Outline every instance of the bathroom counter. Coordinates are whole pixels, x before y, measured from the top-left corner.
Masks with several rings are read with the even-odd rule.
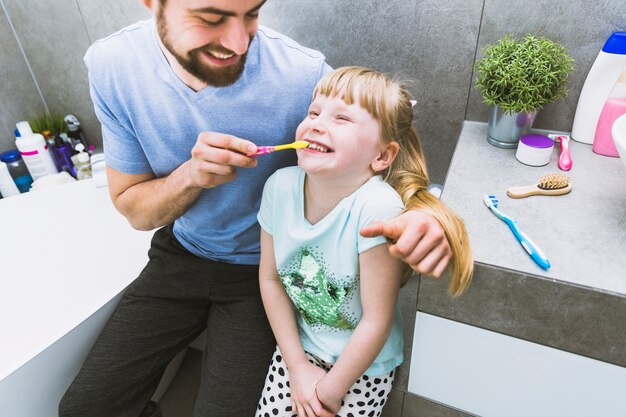
[[[133,230],[112,205],[107,188],[95,188],[94,181],[90,179],[0,200],[0,225],[2,245],[2,261],[0,267],[0,332],[2,339],[0,346],[0,409],[3,415],[24,415],[11,407],[12,402],[18,401],[16,395],[23,395],[19,401],[23,404],[31,397],[35,401],[60,397],[84,360],[85,355],[116,303],[116,298],[137,276],[147,261],[147,252],[152,233]],[[43,409],[32,415],[43,416],[50,415],[55,409]]]
[[[465,122],[447,177],[441,199],[464,218],[476,262],[580,286],[626,296],[626,168],[620,159],[601,156],[592,152],[590,145],[570,141],[573,166],[569,172],[561,171],[557,165],[559,144],[555,144],[550,164],[540,167],[523,166],[515,157],[516,149],[500,149],[486,142],[487,127],[484,123]],[[516,219],[521,228],[548,256],[552,266],[547,270],[542,269],[528,256],[505,223],[498,219],[483,203],[483,194],[495,195],[500,201],[498,209]],[[513,200],[505,194],[509,187],[536,184],[542,175],[550,172],[566,174],[571,178],[572,192],[561,196],[534,196]]]
[[[466,292],[456,299],[446,293],[448,280],[420,279],[409,385],[414,401],[428,408],[442,407],[452,416],[584,416],[595,415],[622,417],[626,404],[621,392],[626,384],[626,187],[626,168],[619,159],[593,154],[590,145],[570,141],[573,166],[566,174],[571,178],[572,192],[561,196],[534,196],[514,200],[506,195],[508,187],[536,184],[541,176],[550,172],[561,172],[557,165],[559,151],[556,143],[550,164],[542,167],[525,166],[515,158],[515,149],[496,148],[487,142],[487,124],[466,121],[461,132],[442,192],[442,200],[464,219],[475,260],[474,278]],[[483,203],[483,194],[495,195],[500,201],[498,209],[516,219],[521,229],[545,252],[552,264],[547,271],[539,267],[525,251],[505,223],[496,217]]]

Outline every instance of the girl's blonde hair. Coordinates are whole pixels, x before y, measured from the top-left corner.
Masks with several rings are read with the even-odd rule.
[[[336,69],[325,76],[319,81],[313,93],[313,98],[319,94],[331,97],[339,97],[348,105],[356,103],[369,112],[380,124],[380,140],[385,144],[395,141],[399,146],[399,151],[395,159],[383,174],[387,182],[395,188],[402,198],[406,210],[417,209],[430,215],[437,220],[443,229],[453,253],[451,279],[448,290],[454,297],[459,295],[467,288],[473,273],[473,259],[466,230],[462,219],[432,194],[428,190],[429,179],[424,155],[416,130],[413,125],[413,113],[410,94],[405,86],[382,73],[368,68],[351,66]]]

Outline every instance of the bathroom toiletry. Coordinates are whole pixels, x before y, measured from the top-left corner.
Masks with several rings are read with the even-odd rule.
[[[523,232],[521,230],[515,219],[512,218],[506,215],[497,209],[499,201],[494,195],[484,195],[483,200],[484,204],[499,218],[506,223],[522,246],[535,262],[544,269],[550,269],[550,263],[548,259],[541,249]]]
[[[20,192],[18,188],[10,174],[7,166],[4,162],[0,162],[0,192],[4,198],[5,198],[20,194]]]
[[[33,180],[45,175],[57,173],[58,171],[50,151],[42,134],[31,134],[27,137],[28,131],[24,127],[20,128],[20,124],[28,122],[21,122],[17,124],[20,131],[21,137],[16,140],[16,146],[20,152],[23,159]]]
[[[614,157],[620,157],[614,143],[611,131],[612,126],[617,118],[626,113],[626,68],[625,66],[618,78],[605,103],[600,114],[595,134],[593,145],[593,151],[598,154]]]
[[[554,147],[554,141],[545,135],[537,134],[528,134],[521,137],[516,153],[516,158],[521,162],[527,165],[534,166],[542,166],[549,163],[553,147]]]
[[[33,180],[18,150],[10,150],[0,154],[0,160],[6,164],[10,174],[21,193],[28,192],[30,189]]]
[[[572,188],[569,177],[563,174],[557,173],[549,173],[542,176],[537,184],[522,186],[510,187],[507,192],[507,195],[512,198],[522,198],[534,195],[549,195],[553,196],[566,194],[570,192]]]
[[[591,68],[587,76],[580,95],[574,119],[571,135],[572,139],[583,143],[592,144],[602,108],[619,74],[626,65],[626,32],[614,32],[607,40]]]
[[[92,176],[96,187],[103,187],[108,185],[106,174],[106,165],[105,161],[104,154],[100,152],[94,152],[91,156],[91,160]]]
[[[273,146],[257,146],[257,152],[251,154],[246,155],[248,156],[257,156],[267,154],[276,151],[288,149],[300,149],[307,148],[310,144],[306,141],[295,141],[295,142],[283,145]]]
[[[73,153],[73,151],[69,143],[64,141],[60,136],[55,136],[54,141],[54,145],[53,149],[59,170],[60,171],[64,171],[69,173],[72,177],[76,177],[76,172],[71,158]]]
[[[33,132],[28,121],[21,121],[17,123],[16,124],[16,138],[21,137],[27,137],[33,135]]]
[[[548,134],[548,137],[554,141],[560,143],[560,154],[559,158],[558,163],[559,168],[564,171],[568,171],[572,168],[573,162],[570,153],[570,148],[569,144],[570,136],[568,135]]]
[[[75,147],[78,152],[76,156],[77,164],[75,165],[76,175],[76,179],[79,180],[87,179],[92,177],[90,158],[89,154],[84,151],[85,147],[81,142]]]
[[[624,165],[626,167],[626,113],[618,118],[613,124],[612,129],[612,134],[614,143]]]
[[[67,136],[71,143],[74,150],[80,142],[87,150],[87,145],[82,132],[80,123],[76,116],[70,114],[64,117],[64,121],[68,128]]]

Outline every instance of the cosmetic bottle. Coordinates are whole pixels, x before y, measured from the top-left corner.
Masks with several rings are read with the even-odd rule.
[[[579,142],[593,144],[596,129],[603,106],[615,82],[626,63],[626,32],[614,32],[607,40],[592,66],[587,76],[580,95],[574,119],[571,135],[571,139]]]
[[[81,180],[93,177],[92,176],[90,157],[88,153],[84,151],[84,144],[79,144],[75,147],[79,154],[75,155],[75,156],[78,163],[75,166],[76,172],[76,176],[77,180]]]
[[[20,194],[20,192],[18,188],[10,174],[6,164],[4,162],[0,162],[0,192],[4,198],[5,198]]]
[[[72,159],[73,151],[69,143],[64,141],[58,134],[54,139],[54,144],[53,149],[59,170],[60,171],[64,171],[68,173],[73,177],[76,178],[76,173]]]
[[[57,173],[58,171],[50,151],[44,138],[41,134],[33,134],[28,122],[23,121],[16,124],[21,136],[16,141],[16,146],[20,153],[24,161],[33,180],[46,175]]]
[[[10,150],[0,154],[0,161],[6,163],[7,167],[12,178],[20,192],[24,193],[29,191],[33,180],[18,150]]]
[[[611,130],[614,123],[621,115],[626,114],[626,67],[624,67],[609,95],[602,109],[598,122],[596,130],[592,149],[597,154],[614,157],[619,157],[614,141]]]
[[[67,136],[71,143],[74,150],[80,142],[87,150],[87,145],[81,130],[81,126],[79,120],[75,116],[70,114],[64,117],[64,121],[68,128]]]
[[[16,124],[16,129],[15,131],[16,135],[16,139],[18,138],[27,137],[33,135],[33,132],[28,121],[21,121],[17,123]]]

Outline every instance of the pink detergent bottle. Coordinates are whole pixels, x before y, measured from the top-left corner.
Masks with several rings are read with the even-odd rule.
[[[626,66],[620,74],[603,107],[597,125],[592,149],[597,154],[614,157],[619,157],[612,135],[611,129],[613,124],[617,118],[626,113]]]

